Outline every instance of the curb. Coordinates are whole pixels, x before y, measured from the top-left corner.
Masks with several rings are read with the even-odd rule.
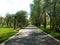
[[[57,41],[58,42],[60,42],[60,40],[59,40],[55,38],[51,35],[45,32],[41,29],[40,30],[42,31],[50,37]]]

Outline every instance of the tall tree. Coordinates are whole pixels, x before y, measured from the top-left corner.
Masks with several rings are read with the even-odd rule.
[[[31,4],[31,17],[32,21],[36,26],[40,26],[41,22],[40,13],[40,1],[42,0],[34,0],[34,4]]]
[[[26,21],[27,12],[22,10],[23,11],[20,11],[16,12],[15,17],[16,15],[16,25],[21,28],[26,25],[27,25],[27,19]]]

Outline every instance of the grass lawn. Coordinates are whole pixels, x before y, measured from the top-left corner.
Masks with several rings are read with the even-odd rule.
[[[6,40],[10,37],[17,33],[18,31],[12,29],[14,28],[0,28],[0,43],[1,43]]]
[[[47,33],[60,40],[60,33],[55,30],[50,30],[50,25],[47,25],[45,30],[43,27],[43,25],[41,25],[40,29],[41,29]]]

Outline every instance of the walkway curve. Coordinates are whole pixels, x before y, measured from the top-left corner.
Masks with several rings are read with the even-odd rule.
[[[32,25],[30,25],[24,29],[21,29],[17,34],[6,41],[1,44],[2,45],[60,45],[60,42],[58,41],[54,38],[50,36],[41,30],[34,26]]]

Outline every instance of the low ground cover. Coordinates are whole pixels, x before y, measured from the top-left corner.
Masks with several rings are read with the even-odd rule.
[[[45,32],[47,33],[60,40],[60,33],[55,30],[51,30],[50,27],[50,25],[47,25],[45,30],[43,27],[43,25],[41,25],[40,28],[41,29]]]
[[[17,30],[13,30],[13,28],[0,28],[0,43],[6,40],[10,37],[17,33],[18,31]]]

